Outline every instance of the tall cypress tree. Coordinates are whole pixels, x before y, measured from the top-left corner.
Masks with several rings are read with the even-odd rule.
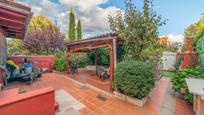
[[[78,20],[77,27],[77,40],[81,40],[82,38],[82,33],[81,22],[82,21]]]
[[[69,42],[74,41],[76,40],[76,36],[75,27],[75,17],[74,10],[75,9],[71,8],[70,13],[70,17],[68,18],[70,18],[69,22],[70,20],[69,25]]]

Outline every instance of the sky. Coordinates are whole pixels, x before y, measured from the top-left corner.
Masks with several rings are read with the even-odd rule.
[[[55,23],[59,26],[62,33],[66,34],[68,30],[69,17],[69,13],[70,7],[74,7],[75,11],[76,19],[80,19],[82,24],[83,32],[85,38],[87,37],[110,32],[107,16],[110,15],[114,15],[117,10],[125,11],[124,0],[16,0],[16,1],[27,5],[31,7],[35,15],[43,15],[47,16]],[[167,20],[167,24],[164,26],[159,28],[159,35],[164,36],[162,35],[175,36],[182,36],[183,33],[186,27],[196,22],[203,16],[204,10],[204,0],[154,0],[153,4],[156,12],[161,16],[163,20]],[[143,0],[133,0],[137,8],[141,9],[143,5]]]

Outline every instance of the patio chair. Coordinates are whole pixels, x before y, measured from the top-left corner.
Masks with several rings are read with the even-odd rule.
[[[71,64],[71,74],[78,74],[78,69],[77,64]]]
[[[97,66],[96,69],[96,73],[99,78],[99,79],[103,79],[103,71],[101,67]]]
[[[103,80],[105,80],[109,79],[109,75],[107,71],[105,71],[103,75]]]

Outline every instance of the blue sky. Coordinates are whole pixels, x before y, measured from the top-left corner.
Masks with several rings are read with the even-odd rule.
[[[36,14],[45,15],[53,19],[53,17],[57,17],[58,22],[61,30],[62,30],[66,33],[67,29],[69,8],[74,6],[76,11],[76,18],[82,20],[82,28],[83,26],[85,36],[89,36],[94,34],[95,33],[105,33],[110,31],[107,22],[107,15],[112,14],[117,10],[125,10],[123,0],[31,0],[16,0],[22,3],[28,4],[32,9],[35,15]],[[157,13],[161,15],[164,20],[166,19],[168,20],[166,25],[160,28],[159,31],[160,35],[166,35],[173,34],[178,35],[183,33],[186,27],[193,23],[197,21],[202,17],[202,13],[204,13],[204,0],[154,0],[154,8],[157,12]],[[143,5],[143,0],[133,0],[137,7],[141,9]]]
[[[181,34],[184,32],[185,28],[189,26],[190,24],[194,23],[200,19],[203,15],[201,14],[204,13],[204,0],[154,0],[154,7],[157,12],[157,13],[161,15],[163,19],[168,19],[167,24],[159,29],[160,35],[175,34]],[[109,5],[118,7],[124,10],[124,6],[122,2],[118,2],[121,0],[110,0],[107,4],[102,7],[111,6]],[[134,0],[134,2],[138,8],[141,8],[143,5],[142,0]]]

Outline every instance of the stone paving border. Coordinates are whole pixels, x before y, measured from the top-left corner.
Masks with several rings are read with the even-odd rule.
[[[174,91],[172,89],[172,85],[169,78],[162,78],[169,81],[169,83],[165,96],[162,104],[158,115],[175,115],[176,111],[175,113],[176,100]]]

